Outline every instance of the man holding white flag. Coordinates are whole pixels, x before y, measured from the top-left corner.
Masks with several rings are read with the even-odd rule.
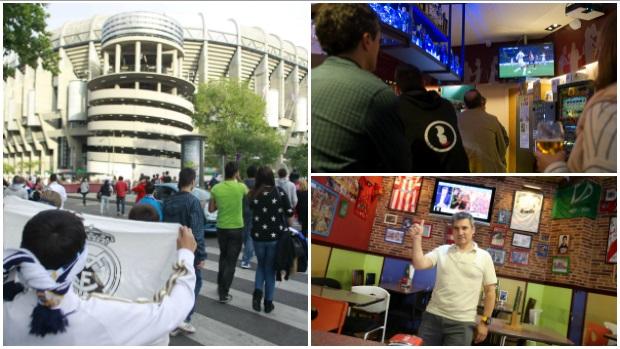
[[[9,248],[4,250],[3,270],[4,309],[4,345],[132,345],[167,344],[169,332],[179,324],[193,306],[195,277],[193,265],[196,246],[191,230],[186,227],[179,228],[175,271],[162,290],[155,296],[156,302],[138,303],[95,294],[87,299],[80,298],[74,288],[77,275],[97,268],[88,251],[86,240],[91,240],[93,235],[87,233],[81,218],[71,212],[60,210],[45,210],[38,213],[26,223],[23,230],[20,248]],[[94,234],[95,238],[102,239],[103,234]]]

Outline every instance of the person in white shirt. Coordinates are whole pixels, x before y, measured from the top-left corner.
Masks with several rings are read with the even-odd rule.
[[[28,191],[25,186],[25,182],[24,178],[19,176],[15,176],[13,179],[12,184],[4,190],[4,194],[3,196],[11,195],[19,197],[25,200],[28,200]]]
[[[415,269],[422,269],[437,268],[436,280],[431,299],[422,318],[418,334],[424,341],[424,345],[438,346],[443,345],[471,345],[475,330],[475,343],[483,342],[488,333],[488,327],[495,303],[495,290],[497,281],[492,258],[488,252],[479,248],[473,240],[475,229],[473,218],[468,212],[458,212],[451,217],[455,243],[451,245],[441,245],[425,255],[423,254],[421,237],[423,232],[424,220],[419,224],[415,224],[408,230],[413,239],[412,254],[412,261]],[[482,285],[484,289],[484,311],[480,321],[476,325],[476,312]]]
[[[60,195],[61,199],[61,204],[60,209],[64,208],[64,204],[67,199],[67,194],[65,189],[62,185],[58,183],[57,175],[52,173],[49,179],[48,189],[49,189],[56,192]]]
[[[279,187],[285,191],[289,200],[291,207],[296,207],[298,201],[295,184],[288,180],[287,173],[286,169],[282,168],[278,170],[278,177],[279,177],[276,181],[276,186]]]
[[[49,346],[56,345],[94,345],[101,346],[124,345],[167,345],[169,338],[168,334],[180,324],[194,305],[194,291],[195,277],[193,265],[194,253],[197,245],[190,228],[181,227],[177,241],[177,261],[172,278],[166,283],[165,293],[158,293],[157,302],[138,303],[95,294],[86,299],[80,298],[73,287],[74,278],[84,269],[88,255],[85,229],[81,219],[71,212],[62,210],[47,210],[39,213],[29,220],[24,227],[20,249],[4,249],[3,272],[4,279],[3,326],[3,344],[8,346],[19,345]]]

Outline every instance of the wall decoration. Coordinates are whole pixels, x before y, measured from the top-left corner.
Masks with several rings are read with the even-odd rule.
[[[507,209],[500,209],[498,213],[498,224],[507,225],[510,221],[510,219],[511,211]]]
[[[542,257],[546,258],[548,255],[548,253],[549,245],[547,244],[538,243],[537,246],[536,250],[536,254],[538,257]]]
[[[552,272],[558,274],[569,274],[570,270],[569,269],[569,257],[553,257],[552,262]]]
[[[530,235],[517,233],[513,233],[512,244],[512,246],[524,248],[528,248],[527,249],[531,248],[532,240],[532,236]]]
[[[510,227],[512,229],[534,233],[538,233],[538,230],[542,212],[543,200],[543,194],[529,191],[515,191]]]
[[[337,193],[316,181],[312,180],[311,185],[311,232],[315,234],[327,237],[329,236],[335,213],[338,206],[339,196]]]
[[[422,182],[422,177],[412,176],[396,176],[392,189],[391,196],[388,207],[389,209],[394,210],[415,213],[417,207],[417,203],[420,195]]]
[[[404,240],[404,235],[405,235],[404,231],[396,229],[388,228],[387,227],[385,234],[385,241],[395,243],[402,244]]]
[[[393,214],[385,214],[384,221],[385,224],[394,225],[398,224],[397,223],[397,216]]]
[[[403,230],[407,231],[413,224],[413,218],[408,216],[405,216],[403,219],[402,226]]]
[[[346,216],[348,212],[348,207],[349,203],[348,200],[344,199],[346,200],[342,200],[340,205],[339,216],[342,217],[346,217]]]
[[[487,248],[487,250],[491,256],[493,260],[494,264],[501,265],[505,264],[505,257],[506,253],[504,250],[492,248]]]
[[[378,198],[383,192],[382,187],[380,183],[372,180],[372,178],[368,178],[363,176],[358,178],[358,189],[359,187],[358,196],[355,205],[354,213],[361,218],[365,220],[368,216],[368,212],[371,206]]]
[[[560,188],[555,193],[551,215],[555,219],[562,219],[580,217],[587,217],[592,219],[596,219],[601,192],[601,186],[589,180],[585,180],[576,184]]]
[[[354,176],[333,176],[327,177],[328,186],[332,188],[336,192],[340,194],[350,200],[354,202],[357,198],[359,189],[358,185],[358,177]]]
[[[422,237],[425,238],[430,238],[431,236],[432,228],[432,224],[428,223],[427,223],[423,225],[423,230]],[[416,224],[420,224],[422,222],[413,222]]]
[[[548,234],[541,234],[540,239],[540,241],[546,242],[550,241],[549,240],[550,235]]]
[[[529,263],[529,251],[512,250],[510,259],[511,263],[515,264],[524,265],[528,265]]]
[[[446,244],[454,244],[453,229],[451,225],[447,225],[446,233],[445,234],[445,238]]]
[[[559,236],[558,249],[558,253],[561,254],[566,254],[568,253],[569,245],[569,235],[561,235]]]
[[[617,232],[616,217],[611,217],[610,221],[609,230],[607,249],[606,258],[606,262],[612,264],[617,263],[616,255],[617,251]]]
[[[494,246],[503,247],[505,242],[505,238],[507,233],[507,229],[500,227],[493,227],[493,229],[491,237],[491,245]]]
[[[603,200],[600,205],[599,210],[600,213],[611,213],[616,212],[617,204],[617,193],[615,188],[609,188],[611,189],[606,189],[605,193],[603,197]]]

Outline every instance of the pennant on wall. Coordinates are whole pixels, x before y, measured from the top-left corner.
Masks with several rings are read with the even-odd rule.
[[[395,178],[388,208],[394,210],[415,213],[416,211],[417,204],[421,191],[422,177],[412,176],[399,176]]]
[[[596,219],[601,192],[601,186],[589,180],[585,180],[577,184],[558,189],[554,198],[552,213],[552,218],[559,219],[581,217],[587,217],[592,219]]]

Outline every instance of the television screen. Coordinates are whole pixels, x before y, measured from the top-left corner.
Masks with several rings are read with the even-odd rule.
[[[534,77],[549,77],[554,76],[554,48],[552,43],[544,43],[540,44],[504,46],[499,48],[499,78],[505,78]]]
[[[442,180],[438,179],[435,185],[432,204],[430,212],[432,213],[450,216],[457,212],[464,211],[468,212],[473,216],[475,220],[490,223],[491,219],[495,189],[487,187]]]

